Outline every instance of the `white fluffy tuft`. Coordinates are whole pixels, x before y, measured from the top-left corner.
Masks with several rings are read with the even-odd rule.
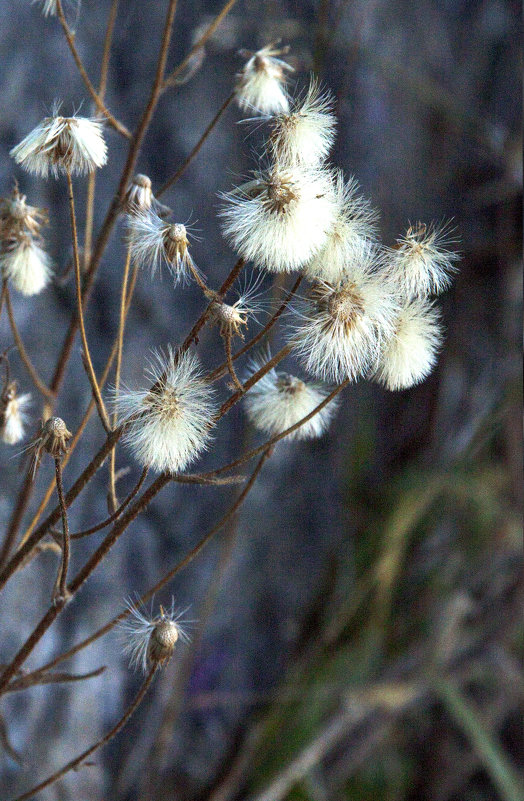
[[[254,111],[264,114],[269,114],[285,112],[289,109],[289,102],[285,87],[286,79],[286,72],[293,71],[292,67],[282,60],[276,57],[286,51],[277,49],[270,45],[252,54],[242,70],[237,76],[236,91],[237,103],[242,110]]]
[[[439,294],[448,288],[457,269],[456,263],[461,256],[448,247],[457,241],[453,236],[454,232],[449,224],[438,225],[433,223],[428,226],[420,222],[408,229],[407,234],[397,240],[397,247],[390,250],[387,271],[389,278],[395,285],[399,293],[407,299],[417,296],[427,296],[431,294]]]
[[[44,289],[51,280],[52,272],[50,258],[40,245],[30,236],[24,236],[7,242],[0,252],[0,265],[4,278],[8,279],[16,290],[27,296],[35,295]]]
[[[22,440],[24,435],[24,427],[28,420],[27,410],[30,404],[31,394],[23,394],[23,395],[11,397],[7,402],[0,416],[1,423],[0,430],[1,439],[4,443],[12,445],[16,444]]]

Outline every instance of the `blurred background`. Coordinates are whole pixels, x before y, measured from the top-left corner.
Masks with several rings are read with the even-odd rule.
[[[241,48],[255,49],[277,39],[289,45],[296,89],[306,86],[312,69],[337,98],[339,129],[332,161],[356,178],[381,214],[381,237],[391,246],[409,222],[454,219],[463,256],[456,282],[441,300],[447,336],[437,369],[422,386],[395,395],[365,381],[346,389],[335,423],[321,441],[278,445],[237,518],[154,601],[191,609],[193,644],[179,650],[125,730],[87,766],[40,794],[41,801],[104,799],[115,801],[505,801],[522,800],[522,675],[521,424],[520,343],[521,270],[520,5],[510,0],[416,0],[239,0],[206,47],[205,57],[188,82],[164,94],[137,164],[157,189],[180,165],[231,91]],[[25,344],[42,376],[50,377],[74,307],[74,283],[67,271],[71,253],[65,181],[37,181],[16,169],[7,152],[50,110],[55,97],[63,100],[65,112],[93,113],[56,19],[44,19],[37,4],[0,0],[0,98],[0,194],[7,195],[16,176],[30,203],[50,209],[46,238],[59,278],[34,300],[13,294],[15,313]],[[54,684],[3,697],[1,708],[1,798],[20,793],[90,745],[113,725],[141,682],[128,668],[115,630],[66,663],[76,673],[107,666],[104,674],[82,683]],[[192,548],[231,503],[239,489],[169,486],[132,526],[40,644],[26,665],[35,668],[96,630],[123,608],[124,599],[144,591]],[[217,197],[255,167],[262,134],[238,123],[243,115],[231,105],[196,159],[163,201],[198,231],[191,253],[212,286],[219,286],[236,258],[220,236]],[[133,130],[150,88],[167,2],[126,0],[119,6],[107,96],[108,107]],[[126,332],[123,380],[139,382],[150,348],[180,342],[204,304],[196,285],[174,289],[167,274],[154,280],[141,273]],[[9,660],[48,606],[57,557],[45,552],[11,582],[2,597],[0,663]],[[120,223],[101,264],[86,321],[96,369],[101,372],[116,333],[123,252]],[[66,12],[88,71],[96,84],[110,0],[68,1]],[[179,1],[169,65],[174,68],[222,7],[216,0]],[[198,465],[216,467],[263,439],[249,427],[239,405],[222,425],[214,448]],[[56,411],[74,432],[90,399],[77,342]],[[107,128],[110,160],[97,177],[96,223],[100,223],[113,196],[125,155],[125,142]],[[70,510],[73,531],[106,517],[107,466]],[[0,445],[0,523],[7,526],[23,473],[20,459]],[[94,417],[63,476],[67,488],[105,437]],[[210,328],[198,349],[209,368],[222,361],[220,337]],[[40,415],[39,399],[15,352],[10,363],[23,391],[32,391],[34,424]],[[52,464],[43,464],[24,523],[28,524],[52,475]],[[140,472],[124,449],[118,450],[117,467],[131,469],[118,486],[123,497]],[[77,542],[72,562],[78,566],[100,541],[101,534]],[[1,350],[12,342],[5,313],[0,324]],[[78,203],[83,208],[86,186],[77,181]]]

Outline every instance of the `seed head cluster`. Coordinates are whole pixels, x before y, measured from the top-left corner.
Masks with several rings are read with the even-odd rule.
[[[47,221],[47,215],[44,210],[28,205],[25,196],[20,193],[16,184],[10,197],[0,199],[0,266],[3,277],[18,291],[27,296],[38,294],[47,286],[52,277],[52,261],[44,249],[41,228]]]

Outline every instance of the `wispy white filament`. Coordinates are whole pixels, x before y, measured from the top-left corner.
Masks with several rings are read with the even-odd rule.
[[[170,611],[162,610],[160,615],[154,618],[146,615],[134,601],[129,601],[125,604],[130,615],[119,624],[123,646],[123,650],[129,657],[131,668],[138,669],[146,673],[150,665],[149,653],[151,637],[159,623],[167,623],[173,627],[174,639],[178,639],[184,642],[189,642],[190,638],[186,630],[182,619],[185,611],[177,610],[174,606],[174,600],[172,600]]]
[[[151,381],[150,387],[133,391],[126,388],[114,402],[121,422],[128,421],[123,441],[128,444],[139,463],[159,471],[177,472],[182,470],[195,460],[206,447],[210,439],[209,425],[216,409],[212,401],[213,389],[204,381],[198,359],[187,352],[178,359],[175,352],[170,347],[166,354],[156,352],[147,374]]]
[[[152,208],[140,210],[129,216],[129,241],[134,262],[143,267],[149,267],[154,275],[162,264],[167,265],[173,275],[175,282],[187,280],[192,270],[197,271],[189,252],[189,243],[187,229],[181,222],[173,224],[165,221]]]
[[[408,228],[407,234],[397,240],[397,247],[390,250],[389,255],[387,272],[401,294],[407,299],[417,296],[426,296],[432,294],[439,294],[449,286],[457,269],[456,263],[460,258],[459,254],[448,247],[456,241],[453,236],[453,230],[449,224],[440,225],[432,224],[428,226],[420,222]]]

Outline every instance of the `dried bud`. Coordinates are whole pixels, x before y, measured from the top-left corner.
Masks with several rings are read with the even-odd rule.
[[[45,210],[31,206],[26,203],[26,196],[20,193],[16,184],[10,197],[0,198],[0,239],[5,240],[24,234],[29,234],[35,237],[39,235],[41,227],[48,222],[48,217]]]
[[[42,429],[40,435],[40,450],[44,450],[54,457],[58,457],[67,451],[67,443],[73,436],[62,419],[58,417],[51,417],[42,425]]]
[[[178,641],[189,642],[189,637],[183,625],[180,621],[184,613],[175,609],[173,601],[168,612],[161,605],[159,617],[151,618],[145,615],[135,603],[130,602],[126,605],[131,616],[120,625],[124,642],[124,650],[130,657],[130,666],[140,668],[145,672],[152,668],[162,668],[169,662]]]

